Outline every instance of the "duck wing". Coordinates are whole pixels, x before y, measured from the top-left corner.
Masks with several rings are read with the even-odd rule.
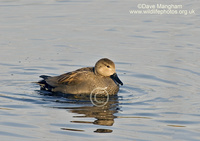
[[[58,76],[52,76],[54,77],[50,76],[44,75],[39,76],[44,79],[42,80],[38,82],[37,83],[42,87],[40,88],[44,88],[50,90],[53,88],[58,87],[62,85],[76,85],[84,81],[88,75],[88,74],[92,72],[93,74],[93,69],[92,67],[88,67],[86,68],[82,68],[75,71],[66,73]]]
[[[57,77],[57,80],[58,84],[73,85],[79,84],[79,83],[83,82],[88,75],[89,73],[93,72],[93,68],[89,67],[85,68],[82,68],[75,71],[66,73],[61,75]]]
[[[57,77],[57,82],[58,84],[73,85],[77,84],[81,82],[83,82],[81,81],[85,79],[83,78],[86,72],[82,71],[83,72],[79,72],[73,71],[75,72],[71,72],[64,74],[63,74]]]

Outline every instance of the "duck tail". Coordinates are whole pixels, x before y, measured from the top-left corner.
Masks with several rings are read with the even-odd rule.
[[[39,76],[45,80],[51,76],[44,75]]]
[[[56,88],[50,85],[46,82],[46,79],[50,77],[51,76],[44,75],[39,76],[44,79],[37,82],[35,83],[40,85],[40,90],[52,91],[53,88]]]

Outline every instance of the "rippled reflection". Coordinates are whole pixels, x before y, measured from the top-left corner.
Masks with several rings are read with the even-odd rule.
[[[57,100],[54,102],[63,103],[67,103],[71,104],[74,103],[74,107],[70,105],[69,107],[68,105],[62,106],[54,106],[51,108],[66,109],[71,113],[80,114],[77,116],[73,116],[73,118],[79,118],[82,120],[75,120],[71,121],[72,123],[87,124],[91,124],[105,126],[113,126],[114,122],[114,119],[118,117],[114,116],[114,114],[118,112],[119,108],[118,103],[118,96],[115,96],[109,97],[109,101],[105,100],[107,97],[100,97],[99,96],[98,101],[106,101],[106,105],[105,103],[104,106],[100,107],[92,104],[91,100],[89,96],[77,95],[70,95],[54,93],[49,93],[42,91],[40,91],[40,94],[44,95],[60,97],[64,97],[66,99],[64,100]],[[104,129],[101,128],[97,129],[93,132],[102,133],[110,133],[113,131],[110,129]],[[66,128],[68,127],[65,128],[61,128],[62,130],[77,131],[81,132],[85,130]],[[88,122],[87,120],[83,121],[82,119],[87,119],[85,118],[89,118]],[[94,118],[94,121],[91,121],[91,118]],[[93,101],[96,99],[92,98]]]

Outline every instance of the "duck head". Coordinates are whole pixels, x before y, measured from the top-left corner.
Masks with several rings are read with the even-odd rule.
[[[95,74],[97,74],[107,77],[109,77],[115,81],[115,83],[123,85],[122,81],[119,79],[117,75],[115,70],[115,66],[114,62],[109,59],[105,58],[103,58],[98,61],[97,62],[95,65]]]

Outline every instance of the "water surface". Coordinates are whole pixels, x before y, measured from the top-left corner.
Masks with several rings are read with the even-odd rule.
[[[0,1],[0,39],[0,69],[0,134],[1,140],[7,141],[16,140],[26,141],[57,140],[124,140],[153,141],[157,140],[194,141],[200,140],[200,105],[199,101],[200,93],[200,70],[200,60],[199,56],[200,46],[199,38],[200,28],[199,1],[194,0],[190,1],[174,1],[169,3],[179,4],[183,5],[183,8],[189,10],[194,9],[197,13],[189,15],[166,15],[130,14],[129,10],[137,9],[137,4],[142,3],[148,3],[145,0],[141,1],[93,1],[41,0],[39,1],[13,0],[7,1]],[[96,106],[91,103],[90,99],[83,99],[67,97],[60,95],[54,95],[44,92],[38,91],[39,87],[33,83],[39,80],[39,76],[43,74],[48,75],[57,75],[83,67],[94,65],[96,61],[104,57],[110,58],[115,62],[118,75],[124,84],[116,97],[110,98],[107,104],[101,107]],[[158,3],[170,4],[159,0]]]

